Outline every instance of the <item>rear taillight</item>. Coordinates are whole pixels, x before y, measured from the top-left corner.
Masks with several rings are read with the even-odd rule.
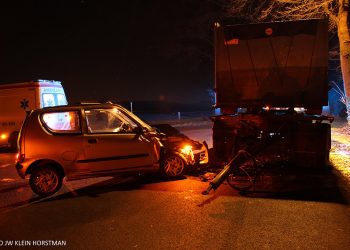
[[[16,156],[16,163],[23,163],[25,159],[25,154],[23,154],[17,153]]]

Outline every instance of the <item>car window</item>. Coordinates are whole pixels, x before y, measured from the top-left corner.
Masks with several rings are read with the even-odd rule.
[[[51,132],[60,133],[80,133],[81,131],[79,119],[79,115],[78,111],[70,111],[68,112],[49,112],[42,114],[42,120],[46,128],[48,128]]]
[[[128,133],[133,131],[137,126],[136,124],[124,115],[120,113],[120,111],[116,108],[109,109],[93,109],[85,110],[86,123],[88,128],[88,133]]]

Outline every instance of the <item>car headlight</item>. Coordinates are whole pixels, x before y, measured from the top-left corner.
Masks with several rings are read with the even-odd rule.
[[[180,152],[186,155],[193,155],[192,146],[190,145],[187,145],[183,146],[180,150]]]
[[[194,162],[194,154],[192,150],[192,146],[190,145],[185,145],[180,148],[180,153],[186,158],[187,162],[187,164],[193,164]]]

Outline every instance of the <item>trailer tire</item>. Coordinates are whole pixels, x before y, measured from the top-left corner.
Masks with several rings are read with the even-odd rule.
[[[250,159],[247,159],[244,163],[239,166],[235,167],[232,168],[231,172],[227,177],[227,183],[233,188],[239,191],[248,191],[254,186],[259,175],[259,170],[256,162],[254,158],[250,156]]]

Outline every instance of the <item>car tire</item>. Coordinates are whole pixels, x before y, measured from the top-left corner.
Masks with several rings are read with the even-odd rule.
[[[179,156],[175,154],[171,154],[171,155],[166,156],[162,162],[161,167],[161,175],[167,178],[175,178],[182,177],[185,171],[185,163],[183,159]]]
[[[29,182],[30,186],[33,191],[33,192],[42,197],[46,197],[51,195],[55,193],[61,188],[62,184],[63,177],[57,169],[51,166],[42,166],[44,167],[39,167],[32,171]]]

